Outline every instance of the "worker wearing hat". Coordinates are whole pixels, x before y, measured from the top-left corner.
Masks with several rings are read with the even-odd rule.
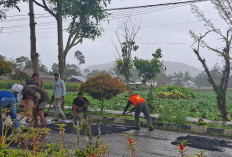
[[[62,120],[65,120],[66,118],[66,117],[61,107],[61,106],[65,99],[66,89],[64,81],[60,79],[60,75],[59,73],[55,73],[54,75],[55,79],[54,84],[54,88],[52,97],[54,100],[54,113],[55,117],[54,120],[57,121],[59,120],[59,115],[63,116],[62,117]]]
[[[128,98],[129,97],[127,104],[127,105],[124,110],[125,111],[121,114],[124,115],[125,115],[126,112],[130,106],[131,105],[135,106],[134,107],[130,112],[135,111],[135,123],[137,131],[139,128],[140,130],[140,125],[139,118],[140,112],[143,112],[146,120],[147,120],[147,122],[149,126],[149,130],[153,130],[153,126],[151,116],[150,118],[150,113],[149,108],[145,99],[143,99],[140,95],[134,94],[134,93],[131,89],[129,92]]]

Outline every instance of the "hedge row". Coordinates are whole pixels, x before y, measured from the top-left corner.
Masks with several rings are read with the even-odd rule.
[[[11,88],[14,83],[18,83],[24,85],[25,85],[25,81],[13,81],[15,80],[8,81],[4,80],[0,80],[0,89],[11,89]],[[65,82],[67,92],[75,92],[79,91],[79,89],[80,83],[71,83],[67,82],[66,84]],[[44,82],[43,87],[44,89],[48,90],[52,90],[54,86],[54,83],[52,82]]]

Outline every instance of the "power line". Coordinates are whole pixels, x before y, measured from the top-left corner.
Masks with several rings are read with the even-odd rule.
[[[203,21],[185,21],[187,22],[171,23],[161,24],[153,25],[141,26],[141,28],[153,27],[166,26],[176,25],[187,24],[197,23],[201,23]],[[0,27],[1,28],[3,28],[3,30],[6,29],[18,29],[26,27],[29,27],[29,25],[13,25],[15,26],[4,27]],[[45,22],[43,23],[39,24],[36,26],[40,28],[41,27],[47,26],[56,25],[56,23],[54,22]],[[219,18],[217,19],[212,19],[209,21],[214,21],[221,20],[223,19],[219,19]],[[103,29],[105,30],[109,30],[111,31],[115,29]],[[9,32],[3,32],[6,33],[11,33]],[[68,26],[68,23],[66,23],[67,25],[65,26]],[[18,30],[17,33],[18,31],[20,32],[22,31]],[[29,30],[24,30],[27,31]]]
[[[104,11],[108,11],[123,10],[133,9],[144,8],[155,7],[160,6],[175,5],[179,4],[194,3],[209,1],[210,0],[191,0],[189,1],[180,2],[168,3],[164,3],[152,5],[135,6],[131,7],[116,8],[104,9]]]
[[[130,7],[114,8],[104,9],[104,11],[115,11],[130,10],[136,9],[149,8],[155,7],[166,6],[174,5],[183,4],[195,3],[208,1],[210,0],[189,0],[191,1],[186,1],[182,2],[184,1],[177,2],[163,3],[151,5],[136,6]],[[24,17],[29,15],[12,15],[10,16],[6,16],[9,17]],[[50,15],[49,13],[45,13],[41,14],[35,14],[36,16],[39,15],[39,16],[42,15],[47,15],[51,16]]]
[[[193,0],[191,1],[179,2],[169,3],[165,3],[153,5],[138,6],[134,7],[119,8],[109,9],[112,10],[118,10],[122,9],[122,11],[114,13],[111,14],[116,14],[116,17],[115,15],[110,19],[107,20],[111,20],[115,19],[124,18],[130,16],[135,16],[150,13],[159,11],[163,11],[168,9],[172,9],[178,7],[186,5],[188,5],[188,3],[193,3],[207,1],[209,0]],[[1,28],[13,29],[17,29],[20,27],[25,27],[29,25],[17,25],[15,26],[3,27]],[[36,19],[47,18],[52,17],[48,14],[36,14],[40,16]],[[12,19],[4,21],[3,22],[15,21],[28,20],[28,18],[23,18],[21,19]],[[44,25],[42,26],[50,25],[55,22],[44,22],[46,23],[38,24],[40,26]],[[132,15],[128,15],[128,12],[121,12],[125,10],[128,11],[126,10],[130,9]],[[155,9],[150,7],[156,7]],[[143,26],[146,27],[150,27],[148,26]],[[9,32],[5,32],[3,33],[7,33]],[[172,6],[175,5],[174,7]],[[29,15],[24,15],[27,16]],[[19,32],[21,31],[16,31]],[[13,17],[12,15],[11,17]],[[45,15],[47,16],[44,16]]]
[[[128,14],[120,16],[121,15],[117,16],[114,16],[110,19],[109,17],[108,20],[112,20],[128,17],[135,16],[147,14],[156,12],[161,11],[162,11],[175,8],[180,7],[184,5],[185,5],[187,4],[183,4],[180,6],[171,7],[169,6],[165,8],[163,7],[164,8],[159,8],[155,10],[154,9],[149,11],[150,10],[145,11],[147,10],[143,11],[140,11],[136,13],[137,12],[132,12]]]
[[[12,15],[10,16],[6,16],[6,18],[11,17],[21,17],[30,16],[28,15]],[[45,13],[41,14],[34,14],[35,16],[40,15],[49,15],[49,13]]]
[[[174,42],[160,43],[152,42],[146,43],[140,42],[136,42],[136,43],[144,45],[186,45],[190,43],[185,43],[183,42],[184,43],[181,42],[177,43],[179,42]],[[96,42],[107,42],[108,43],[113,41],[105,40],[96,40]]]
[[[185,45],[189,43],[170,43],[172,42],[168,43],[143,43],[137,42],[138,44],[151,45]]]
[[[17,18],[19,19],[15,19],[5,20],[1,21],[1,23],[7,22],[18,21],[29,20],[29,16],[28,18],[19,18],[21,19]],[[52,16],[49,15],[45,16],[40,16],[35,19],[48,18]]]
[[[28,29],[24,30],[19,30],[6,32],[0,32],[5,34],[9,33],[13,33],[24,32],[26,31],[29,32],[30,30],[31,29]],[[36,29],[36,31],[39,30],[51,29],[58,28],[56,26],[52,26],[50,27],[40,28]],[[65,30],[64,28],[63,31]]]

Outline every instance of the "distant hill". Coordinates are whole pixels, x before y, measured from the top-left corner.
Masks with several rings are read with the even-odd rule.
[[[87,67],[80,71],[85,71],[83,70],[88,69],[90,71],[96,70],[103,71],[103,70],[107,71],[111,70],[114,66],[115,63],[114,62],[110,62],[112,63],[100,64],[92,65]]]
[[[200,69],[194,67],[184,63],[174,62],[170,61],[166,61],[167,62],[164,62],[165,67],[166,65],[166,73],[167,75],[171,75],[175,73],[173,72],[180,72],[184,73],[188,71],[190,75],[194,77],[195,76],[202,72]]]
[[[195,76],[199,74],[200,72],[201,74],[201,70],[187,64],[183,63],[169,61],[165,61],[164,64],[166,67],[166,74],[169,75],[173,75],[175,71],[176,73],[180,72],[184,73],[187,71],[188,71],[190,75],[194,77]],[[85,69],[89,69],[91,71],[95,70],[99,70],[101,71],[103,70],[108,71],[113,68],[113,67],[115,63],[113,62],[110,63],[102,64],[93,65],[89,66],[82,70],[82,73]]]

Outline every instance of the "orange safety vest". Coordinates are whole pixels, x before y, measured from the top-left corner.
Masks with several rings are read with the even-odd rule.
[[[136,107],[137,105],[143,103],[147,101],[144,99],[139,95],[134,95],[130,97],[129,100],[130,101],[132,102],[132,105]]]

